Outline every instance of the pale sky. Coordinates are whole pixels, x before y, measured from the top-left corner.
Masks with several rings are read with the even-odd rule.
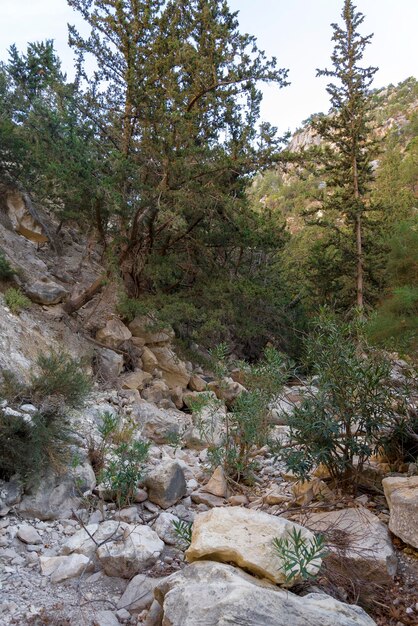
[[[330,67],[331,39],[331,22],[341,22],[340,17],[343,0],[229,0],[231,9],[239,11],[241,30],[256,36],[260,47],[270,56],[276,56],[280,67],[285,67],[290,70],[289,77],[292,85],[281,90],[270,86],[264,87],[263,118],[278,127],[280,132],[294,129],[312,113],[329,110],[328,97],[325,91],[326,79],[315,78],[316,68]],[[391,83],[395,84],[411,76],[418,77],[418,0],[357,0],[356,6],[366,17],[361,33],[365,35],[373,32],[374,36],[363,63],[380,67],[373,86],[381,87]],[[63,69],[72,75],[72,53],[67,44],[67,23],[75,23],[83,31],[82,19],[68,7],[66,0],[0,0],[0,59],[7,59],[7,48],[15,42],[19,50],[24,50],[28,41],[38,41],[50,38],[55,39],[55,46],[63,63]]]

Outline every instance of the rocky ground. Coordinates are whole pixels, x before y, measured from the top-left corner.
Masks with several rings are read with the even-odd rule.
[[[27,383],[40,351],[65,347],[73,356],[84,357],[96,382],[84,408],[68,414],[76,437],[71,465],[38,477],[31,489],[24,490],[18,478],[0,482],[0,624],[98,626],[129,624],[185,626],[233,624],[252,626],[373,626],[408,626],[418,623],[418,477],[413,466],[395,475],[377,458],[364,469],[359,497],[343,497],[331,489],[323,468],[317,468],[310,480],[300,484],[265,448],[254,451],[255,477],[251,487],[227,482],[221,467],[211,468],[207,451],[208,441],[220,446],[224,417],[232,401],[243,391],[238,371],[221,381],[176,354],[173,329],[150,328],[148,319],[139,316],[126,326],[114,312],[114,294],[107,292],[98,295],[72,318],[63,311],[62,302],[98,277],[99,257],[76,232],[65,234],[65,263],[0,223],[0,244],[20,273],[21,287],[34,303],[30,310],[14,316],[0,297],[0,369],[10,369]],[[103,415],[116,416],[132,441],[146,439],[151,443],[143,480],[139,483],[129,506],[118,507],[93,470],[92,450],[101,449]],[[316,532],[323,533],[330,551],[316,580],[304,584],[297,575],[287,590],[281,558],[273,549],[273,538],[287,536],[296,527],[308,543]],[[270,418],[276,436],[285,440],[287,428],[283,414],[299,401],[307,382],[287,387],[272,408]],[[36,406],[2,400],[1,410],[29,422]],[[216,409],[196,414],[191,408],[204,392],[218,401]],[[190,548],[174,531],[173,522],[194,523]],[[394,374],[401,378],[401,363]]]

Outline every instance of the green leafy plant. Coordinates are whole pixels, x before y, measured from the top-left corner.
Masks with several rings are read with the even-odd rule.
[[[124,320],[129,323],[138,316],[146,315],[149,311],[149,307],[148,307],[142,302],[137,299],[133,298],[129,298],[124,292],[119,297],[117,304],[117,310]]]
[[[287,415],[289,430],[289,443],[283,447],[279,446],[278,455],[295,474],[304,479],[314,467],[322,463],[328,470],[335,484],[346,490],[356,490],[359,475],[370,456],[379,450],[397,423],[402,397],[389,385],[390,363],[382,354],[369,348],[362,334],[364,323],[357,321],[347,323],[339,321],[329,312],[324,311],[315,323],[314,331],[306,343],[308,361],[316,378],[317,393],[307,391],[301,404]]]
[[[315,579],[319,572],[321,565],[321,560],[328,555],[323,535],[317,535],[308,541],[303,537],[300,529],[293,527],[290,533],[287,537],[277,538],[273,538],[273,545],[277,555],[279,556],[282,562],[282,568],[287,584],[292,583],[295,579],[310,580]]]
[[[0,410],[0,477],[7,480],[16,473],[27,483],[37,482],[43,470],[49,467],[53,467],[55,471],[62,471],[65,464],[70,458],[71,445],[74,441],[69,424],[63,415],[55,412],[39,412],[33,415],[30,420],[16,416],[10,417]]]
[[[72,358],[69,354],[62,351],[57,352],[52,351],[48,354],[42,354],[37,358],[38,373],[32,377],[31,386],[31,391],[35,398],[41,401],[46,397],[61,397],[66,405],[76,408],[82,406],[83,402],[91,388],[91,383],[89,377],[85,374],[81,360]]]
[[[118,506],[122,507],[133,502],[138,484],[142,477],[144,472],[144,466],[148,456],[150,444],[144,441],[135,441],[132,443],[123,443],[117,446],[112,453],[113,457],[104,469],[100,472],[99,479],[105,489],[109,491],[113,496]]]
[[[208,443],[208,457],[213,467],[222,465],[227,475],[234,480],[252,482],[255,465],[252,459],[252,453],[256,447],[261,447],[268,442],[271,429],[269,417],[270,403],[279,392],[288,374],[288,365],[282,355],[272,348],[268,348],[259,362],[253,365],[245,364],[245,376],[244,381],[246,388],[233,402],[229,412],[223,414],[219,412],[220,405],[219,401],[208,396],[204,397],[191,406],[195,414],[195,419],[202,430]],[[213,439],[216,421],[221,419],[223,427],[220,441]],[[225,360],[227,351],[224,345],[217,353],[218,357]],[[221,361],[216,370],[222,374],[227,371],[225,363]],[[219,385],[222,387],[222,378]]]
[[[182,520],[173,520],[172,523],[174,531],[177,537],[179,547],[184,550],[185,550],[190,546],[192,538],[192,529],[193,523]]]
[[[13,287],[11,287],[5,291],[4,296],[5,302],[11,311],[12,313],[19,314],[22,310],[27,309],[31,306],[31,301],[25,296],[21,290]]]

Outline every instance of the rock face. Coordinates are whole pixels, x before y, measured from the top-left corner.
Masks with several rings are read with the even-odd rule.
[[[23,486],[18,478],[13,478],[9,481],[0,480],[0,517],[4,516],[9,512],[11,507],[16,504],[20,501],[23,493]]]
[[[190,416],[174,409],[165,410],[161,409],[150,403],[142,400],[141,402],[133,405],[132,410],[132,416],[140,427],[144,437],[150,439],[159,444],[168,443],[173,436],[180,437],[185,433],[192,428],[192,422]]]
[[[156,578],[150,578],[143,574],[137,574],[129,583],[125,591],[118,602],[118,608],[127,608],[130,613],[138,613],[147,608],[151,605],[154,599],[153,592],[158,583],[161,583],[162,579]]]
[[[134,526],[121,522],[121,527],[123,527],[123,534],[121,538],[116,540],[110,540],[98,548],[96,554],[105,572],[109,576],[116,576],[124,578],[130,578],[140,572],[145,570],[156,562],[164,547],[164,543],[159,538],[157,534],[147,526]]]
[[[145,344],[169,343],[174,337],[174,332],[172,328],[156,329],[152,319],[147,316],[138,316],[128,325],[133,337],[141,338]]]
[[[166,461],[160,465],[147,476],[145,483],[148,489],[148,497],[150,501],[165,509],[173,505],[186,495],[187,487],[183,470],[178,462]]]
[[[156,358],[158,363],[157,367],[162,371],[163,378],[169,387],[173,389],[177,387],[186,388],[190,379],[190,375],[183,361],[181,361],[170,347],[166,346],[156,346],[151,350]]]
[[[245,387],[231,378],[227,377],[219,381],[215,381],[208,383],[207,387],[216,394],[217,398],[226,402],[227,405],[231,405],[236,398],[244,391],[246,391]]]
[[[106,322],[106,326],[98,331],[96,335],[96,340],[110,348],[118,348],[125,341],[129,340],[132,335],[128,328],[117,318],[112,318]]]
[[[338,547],[341,543],[345,548],[340,547],[332,548],[334,558],[337,563],[342,559],[353,566],[353,571],[361,571],[365,579],[381,581],[386,572],[389,578],[393,578],[397,570],[397,560],[388,531],[384,523],[366,508],[350,508],[324,513],[310,513],[303,521],[312,531],[320,533],[330,533],[330,544],[333,545],[333,536],[337,537],[335,542]]]
[[[22,517],[35,517],[42,520],[59,519],[71,517],[73,510],[77,509],[81,501],[81,497],[83,493],[92,491],[96,484],[96,480],[94,472],[90,464],[85,462],[73,470],[69,470],[67,474],[63,475],[58,475],[51,471],[47,474],[33,490],[23,497],[17,509]]]
[[[391,477],[385,478],[382,482],[386,499],[387,499],[390,511],[389,529],[397,536],[405,542],[418,549],[418,476],[413,476],[409,477]]]
[[[186,559],[191,562],[201,559],[212,559],[218,561],[233,563],[246,570],[279,584],[285,584],[285,576],[282,570],[282,561],[275,551],[273,545],[274,538],[286,537],[295,528],[302,532],[302,537],[308,542],[314,538],[313,534],[308,530],[287,520],[265,513],[249,509],[232,507],[234,508],[214,508],[210,511],[197,515],[193,524],[192,541],[190,546],[186,552]],[[319,569],[313,565],[310,571],[313,575]],[[297,575],[292,583],[297,582]],[[320,566],[320,559],[316,565]]]
[[[54,305],[60,303],[65,298],[68,293],[66,289],[57,283],[51,282],[36,281],[32,284],[25,286],[24,290],[27,296],[35,303],[46,305]]]
[[[359,607],[344,604],[326,595],[320,594],[311,594],[301,597],[254,578],[235,568],[225,564],[204,561],[195,563],[170,576],[156,588],[155,595],[163,610],[162,624],[169,626],[195,626],[199,624],[207,626],[225,626],[234,624],[244,626],[376,626],[374,621]]]
[[[116,379],[122,371],[124,362],[123,356],[110,349],[102,348],[97,350],[97,367],[100,378],[106,382],[115,381]]]

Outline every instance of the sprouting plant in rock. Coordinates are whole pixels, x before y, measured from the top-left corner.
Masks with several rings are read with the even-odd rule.
[[[397,422],[397,408],[399,404],[399,396],[389,384],[390,362],[380,353],[370,349],[363,337],[362,330],[363,324],[357,320],[349,323],[339,321],[326,310],[316,322],[314,331],[307,341],[306,346],[312,373],[316,376],[317,393],[306,393],[302,403],[287,416],[290,431],[288,444],[279,449],[278,455],[295,474],[305,479],[314,467],[322,463],[327,469],[335,484],[346,490],[355,490],[364,465],[371,455],[380,449]]]
[[[251,366],[246,364],[245,371],[245,388],[236,398],[233,402],[229,412],[222,414],[218,418],[222,420],[222,431],[219,435],[218,440],[209,442],[208,457],[213,466],[222,465],[227,476],[236,481],[244,481],[251,482],[255,466],[252,456],[255,448],[264,446],[269,440],[271,425],[269,417],[270,405],[281,389],[288,374],[288,367],[282,355],[273,348],[267,348],[260,362]],[[215,422],[211,419],[219,409],[219,401],[211,399],[205,405],[212,408],[205,420],[201,420],[203,426],[208,423]],[[219,372],[225,372],[222,363],[219,367]],[[222,348],[221,355],[225,354],[226,349]],[[201,415],[204,406],[203,402],[200,411]],[[199,410],[196,417],[199,419]]]
[[[100,472],[99,479],[102,485],[112,496],[119,507],[124,506],[133,502],[135,498],[135,494],[139,483],[144,474],[145,463],[148,457],[150,443],[140,440],[129,443],[123,443],[117,446],[111,453],[111,458],[103,470]]]
[[[95,473],[97,475],[103,470],[105,463],[105,455],[111,443],[114,434],[119,426],[119,418],[116,414],[106,411],[101,416],[101,422],[98,428],[100,435],[100,441],[97,441],[94,437],[90,435],[87,440],[87,447],[88,457]]]
[[[23,310],[28,309],[31,305],[31,301],[24,294],[20,289],[11,287],[5,291],[4,296],[5,302],[8,307],[12,313],[17,314]]]
[[[42,354],[37,358],[38,373],[32,377],[31,386],[32,393],[40,402],[46,397],[62,398],[65,404],[71,407],[81,407],[85,399],[91,388],[90,380],[84,371],[82,363],[79,359],[72,358],[70,355],[62,351],[52,351],[47,354]]]
[[[308,541],[302,534],[302,530],[293,527],[289,535],[281,538],[274,538],[273,543],[274,549],[282,564],[281,568],[285,576],[287,585],[291,583],[296,579],[309,580],[315,579],[319,572],[322,559],[328,555],[323,535],[317,535]]]
[[[173,529],[177,538],[179,549],[186,550],[190,546],[192,538],[192,529],[193,523],[183,520],[172,520]]]

